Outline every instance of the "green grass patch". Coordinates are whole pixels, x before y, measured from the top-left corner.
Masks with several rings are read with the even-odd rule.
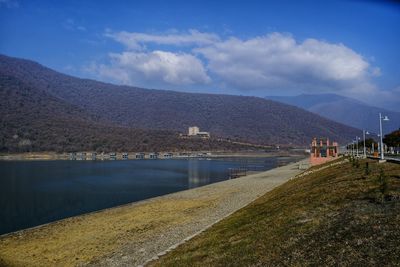
[[[235,213],[201,234],[151,264],[157,266],[267,266],[286,265],[297,266],[312,265],[316,266],[327,265],[400,265],[400,166],[392,163],[379,164],[371,160],[360,160],[358,166],[349,162],[320,170],[310,174],[290,181],[261,197],[251,204]]]

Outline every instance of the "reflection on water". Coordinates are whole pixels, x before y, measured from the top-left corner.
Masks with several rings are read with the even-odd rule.
[[[242,159],[238,158],[226,158],[222,159],[182,159],[158,160],[94,161],[20,161],[0,162],[0,234],[38,225],[68,217],[115,206],[145,199],[225,180],[229,178],[229,168],[235,168],[245,166],[259,166],[261,170],[267,170],[277,166],[280,161],[275,158]]]
[[[188,162],[188,188],[193,188],[208,184],[210,183],[210,169],[208,168],[200,168],[199,164],[200,160],[196,159],[189,159]],[[203,162],[205,161],[200,161]]]

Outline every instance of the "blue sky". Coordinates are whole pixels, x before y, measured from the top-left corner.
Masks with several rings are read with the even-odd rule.
[[[34,60],[46,66],[67,74],[121,84],[186,91],[264,96],[269,95],[292,95],[302,93],[335,93],[360,99],[371,104],[399,110],[400,98],[400,6],[393,2],[371,1],[36,1],[0,0],[0,53]]]

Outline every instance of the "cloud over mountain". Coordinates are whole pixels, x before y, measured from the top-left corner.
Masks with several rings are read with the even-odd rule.
[[[149,52],[141,52],[127,51],[119,54],[115,53],[110,53],[110,64],[91,65],[92,70],[99,74],[100,76],[110,78],[124,84],[130,85],[144,81],[158,81],[164,83],[178,85],[185,85],[198,83],[201,84],[211,82],[201,61],[193,55],[184,53],[175,53],[157,50]]]
[[[311,38],[300,41],[296,40],[292,35],[277,32],[246,39],[242,39],[233,36],[224,38],[214,33],[201,32],[197,30],[191,30],[187,32],[176,32],[161,34],[151,34],[135,32],[112,32],[108,30],[104,36],[124,45],[125,51],[118,53],[110,53],[107,62],[93,64],[91,70],[98,78],[111,79],[119,83],[144,86],[148,82],[163,86],[202,85],[211,83],[214,87],[221,86],[242,91],[262,91],[262,94],[272,94],[281,90],[314,93],[319,92],[332,92],[347,96],[358,97],[368,102],[378,99],[382,101],[399,100],[392,92],[379,90],[373,81],[374,77],[381,75],[380,69],[369,62],[366,58],[349,47],[341,43],[332,43]]]
[[[124,44],[127,48],[136,50],[139,49],[143,49],[145,43],[152,43],[164,45],[176,45],[180,46],[185,45],[209,45],[214,43],[220,41],[220,39],[218,35],[211,33],[204,33],[197,30],[192,29],[185,33],[156,34],[150,34],[134,32],[130,33],[125,31],[117,32],[114,33],[109,31],[105,33],[105,36],[111,38],[120,43]]]
[[[207,59],[209,70],[216,74],[231,86],[247,89],[265,89],[281,87],[303,86],[307,88],[315,88],[334,87],[340,91],[345,87],[353,86],[367,78],[370,74],[369,63],[360,55],[342,44],[333,44],[313,39],[308,39],[301,43],[296,42],[293,36],[276,33],[244,40],[233,37],[206,47],[194,49]]]

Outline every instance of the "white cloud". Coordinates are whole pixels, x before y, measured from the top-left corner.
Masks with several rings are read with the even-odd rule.
[[[111,53],[106,63],[92,65],[91,70],[99,77],[103,79],[111,79],[119,83],[132,85],[151,86],[155,85],[161,87],[171,85],[176,89],[182,89],[181,85],[201,85],[213,83],[214,87],[219,86],[234,90],[248,91],[250,95],[252,90],[258,95],[279,94],[279,91],[298,93],[302,92],[313,93],[331,92],[364,100],[370,103],[378,102],[379,99],[399,101],[395,91],[382,91],[373,82],[374,77],[382,75],[380,69],[376,66],[372,66],[368,60],[352,49],[340,43],[334,43],[310,38],[300,42],[290,34],[273,33],[244,40],[234,37],[224,39],[216,34],[191,30],[187,32],[172,32],[161,34],[152,34],[133,32],[114,32],[106,30],[105,36],[124,45],[127,50],[120,53]],[[146,44],[152,44],[155,50],[147,49]],[[184,47],[186,52],[178,51]]]
[[[73,31],[82,31],[82,32],[86,31],[86,27],[85,27],[81,25],[77,25],[77,24],[74,19],[70,18],[68,18],[63,22],[63,26],[66,30]]]
[[[77,26],[76,29],[80,31],[86,31],[86,27],[82,26]]]
[[[197,53],[203,55],[207,60],[209,70],[214,73],[229,86],[247,90],[261,89],[265,90],[294,87],[310,90],[346,90],[353,89],[362,81],[366,81],[371,73],[369,63],[360,55],[342,44],[333,44],[313,39],[308,39],[299,44],[292,36],[277,33],[245,40],[234,38],[215,43],[209,46],[193,49]]]
[[[171,34],[160,34],[162,35],[140,33],[134,32],[132,33],[124,31],[115,33],[107,31],[104,35],[113,39],[118,42],[122,43],[124,45],[129,49],[136,50],[142,50],[145,43],[153,43],[161,45],[180,45],[178,46],[187,45],[209,45],[216,42],[220,40],[218,35],[210,33],[203,33],[196,30],[189,30],[189,32],[181,34],[177,33]]]
[[[162,83],[176,85],[204,84],[211,81],[205,70],[201,61],[192,55],[184,53],[174,53],[156,50],[151,52],[137,52],[127,51],[119,54],[115,53],[110,54],[111,62],[110,64],[91,65],[91,70],[104,78],[109,78],[123,84],[141,84],[145,81],[152,83]]]

